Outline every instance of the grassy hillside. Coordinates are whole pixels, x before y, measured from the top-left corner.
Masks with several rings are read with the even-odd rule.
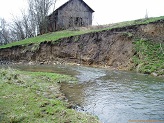
[[[30,38],[15,42],[7,44],[7,45],[0,46],[0,50],[2,48],[13,47],[11,46],[26,45],[33,43],[40,43],[46,41],[55,41],[61,38],[68,37],[76,35],[78,35],[83,34],[88,32],[82,31],[69,31],[65,30],[63,31],[53,32],[45,34],[35,37]]]
[[[109,30],[115,28],[130,26],[132,25],[147,24],[151,22],[154,22],[162,19],[163,20],[164,20],[164,16],[160,17],[146,19],[142,19],[130,21],[123,22],[112,24],[107,25],[95,26],[84,28],[79,28],[79,31],[71,31],[67,30],[55,32],[53,32],[42,35],[36,37],[30,38],[23,40],[11,43],[6,45],[0,46],[0,50],[2,48],[4,48],[20,45],[27,45],[33,43],[40,43],[46,41],[55,41],[61,38],[68,37],[72,36],[79,35],[91,32],[95,32],[105,30]]]

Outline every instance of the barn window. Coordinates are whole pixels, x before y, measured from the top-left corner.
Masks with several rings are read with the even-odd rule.
[[[69,27],[76,26],[83,26],[83,19],[80,17],[70,17],[69,20]]]
[[[78,26],[79,22],[79,18],[77,16],[75,19],[75,26]]]
[[[82,18],[80,17],[76,17],[75,20],[75,26],[82,26],[83,24]]]
[[[69,27],[72,27],[74,22],[74,21],[73,17],[70,17],[69,20]]]

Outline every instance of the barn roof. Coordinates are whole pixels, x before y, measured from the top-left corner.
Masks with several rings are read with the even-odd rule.
[[[64,4],[55,10],[56,11],[61,9],[67,5],[68,3],[72,1],[73,0],[70,0],[68,1]],[[83,0],[78,0],[80,1],[87,7],[88,7],[91,12],[96,12],[86,4]]]

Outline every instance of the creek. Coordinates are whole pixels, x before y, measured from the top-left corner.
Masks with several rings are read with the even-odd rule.
[[[74,103],[78,106],[77,110],[81,112],[87,112],[93,115],[97,115],[101,122],[106,123],[128,123],[129,120],[164,120],[164,79],[136,73],[134,72],[127,72],[123,71],[111,70],[99,68],[95,68],[80,66],[55,65],[47,65],[27,66],[23,66],[19,65],[14,67],[21,69],[21,70],[32,71],[53,72],[57,73],[70,75],[76,77],[80,81],[76,84],[66,83],[61,84],[61,90],[66,96],[69,101]]]

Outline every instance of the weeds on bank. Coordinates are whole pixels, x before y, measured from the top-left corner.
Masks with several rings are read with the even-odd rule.
[[[64,101],[62,100],[65,98],[60,91],[60,87],[58,83],[56,82],[63,81],[72,81],[73,78],[69,76],[65,75],[61,75],[53,73],[30,72],[25,72],[9,69],[0,69],[0,104],[0,122],[3,123],[18,123],[16,122],[23,123],[27,122],[34,123],[80,123],[78,122],[85,123],[97,123],[98,121],[95,117],[85,114],[79,113],[72,109],[69,109],[70,105]]]
[[[156,73],[158,75],[164,75],[164,44],[162,43],[158,43],[151,41],[143,40],[139,40],[134,43],[135,45],[135,50],[136,52],[133,58],[133,60],[135,64],[136,67],[137,65],[137,71],[143,73],[151,74],[152,73]]]

